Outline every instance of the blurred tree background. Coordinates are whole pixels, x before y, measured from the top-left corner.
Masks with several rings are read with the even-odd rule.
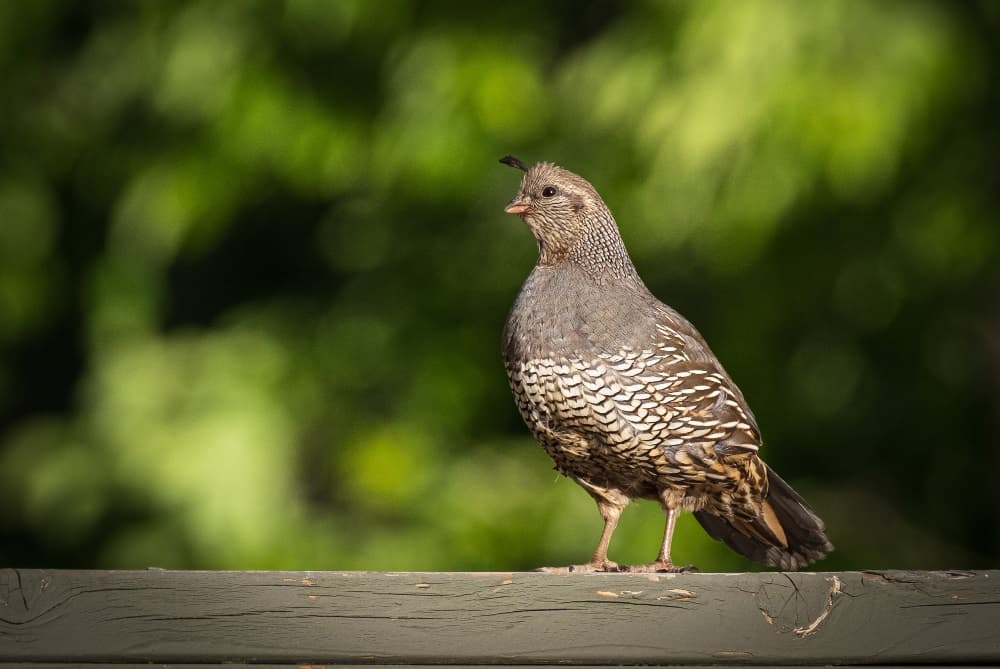
[[[496,3],[265,0],[165,2],[10,0],[0,6],[0,563],[13,566],[310,569],[515,569],[585,560],[602,526],[591,498],[555,472],[516,415],[498,353],[501,324],[537,253],[526,226],[501,211],[521,176],[496,162],[503,153],[556,162],[591,179],[615,212],[639,270],[655,293],[694,320],[746,394],[765,433],[765,456],[825,517],[838,550],[821,569],[995,567],[1000,550],[1000,282],[998,278],[1000,5],[990,2],[796,2]],[[639,502],[627,511],[610,553],[615,560],[646,561],[655,556],[663,517],[654,504]],[[675,556],[709,571],[752,568],[686,518],[679,528]]]

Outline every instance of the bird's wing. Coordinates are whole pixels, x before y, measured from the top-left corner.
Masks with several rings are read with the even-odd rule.
[[[757,451],[761,443],[761,435],[754,416],[742,393],[726,372],[699,332],[690,322],[669,306],[659,302],[654,350],[660,354],[661,359],[652,365],[650,370],[675,382],[666,396],[667,402],[681,412],[681,420],[700,428],[696,433],[707,427],[711,428],[710,437],[719,437],[715,447],[722,455],[734,455]]]
[[[548,399],[559,408],[559,418],[566,427],[583,428],[585,432],[598,435],[612,448],[639,440],[651,450],[676,451],[688,445],[713,448],[719,456],[738,456],[756,453],[760,444],[760,435],[738,391],[717,367],[703,360],[693,361],[655,350],[625,350],[612,353],[601,353],[591,359],[574,358],[565,365],[556,365]]]
[[[636,437],[657,450],[674,451],[689,445],[713,449],[719,456],[741,458],[757,452],[761,439],[755,420],[740,391],[728,376],[694,327],[673,310],[664,306],[665,312],[656,324],[655,331],[641,349],[631,348],[597,351],[596,356],[571,360],[564,372],[574,371],[579,387],[569,392],[580,393],[577,401],[590,406],[590,410],[577,415],[599,433],[604,433],[611,444]]]
[[[662,392],[663,400],[675,415],[668,427],[668,439],[682,438],[687,442],[711,443],[720,455],[734,456],[757,453],[761,442],[761,436],[741,394],[722,371],[700,361],[683,361],[656,368],[654,376],[662,376],[664,381],[654,383],[660,386],[669,384]]]

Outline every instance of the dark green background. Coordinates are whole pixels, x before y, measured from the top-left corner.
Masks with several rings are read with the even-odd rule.
[[[822,569],[995,567],[1000,550],[1000,298],[998,272],[1000,4],[992,3],[727,1],[617,3],[422,3],[349,1],[55,2],[0,2],[0,564],[20,566],[353,569],[520,569],[587,559],[602,524],[590,497],[554,472],[517,417],[500,362],[499,337],[506,312],[536,255],[529,231],[501,208],[517,189],[519,174],[496,162],[503,153],[554,161],[589,178],[604,196],[648,285],[697,324],[751,403],[766,438],[763,454],[824,516],[838,550]],[[644,561],[654,558],[663,520],[654,504],[629,508],[610,552],[613,560]],[[678,531],[674,557],[712,571],[751,567],[685,518]]]

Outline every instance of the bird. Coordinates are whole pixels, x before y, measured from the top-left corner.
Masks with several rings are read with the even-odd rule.
[[[761,432],[743,395],[695,327],[674,309],[657,299],[642,281],[626,249],[615,219],[596,189],[585,179],[548,161],[529,165],[509,154],[499,161],[524,173],[517,193],[504,209],[524,220],[537,242],[538,259],[511,307],[503,332],[503,358],[508,381],[523,420],[561,474],[575,481],[595,500],[605,525],[590,562],[564,567],[541,567],[541,571],[574,572],[677,572],[695,569],[692,565],[675,566],[670,552],[678,514],[691,511],[708,534],[751,560],[786,570],[800,569],[834,550],[821,519],[799,494],[760,459]],[[624,507],[637,498],[658,501],[665,514],[664,533],[656,559],[643,565],[620,565],[608,558],[609,545]]]

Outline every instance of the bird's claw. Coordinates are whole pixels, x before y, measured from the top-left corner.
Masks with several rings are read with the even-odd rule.
[[[616,563],[609,560],[602,560],[604,561],[592,562],[579,565],[571,565],[559,567],[541,567],[536,569],[537,572],[558,574],[579,573],[591,573],[618,572],[624,570]]]

